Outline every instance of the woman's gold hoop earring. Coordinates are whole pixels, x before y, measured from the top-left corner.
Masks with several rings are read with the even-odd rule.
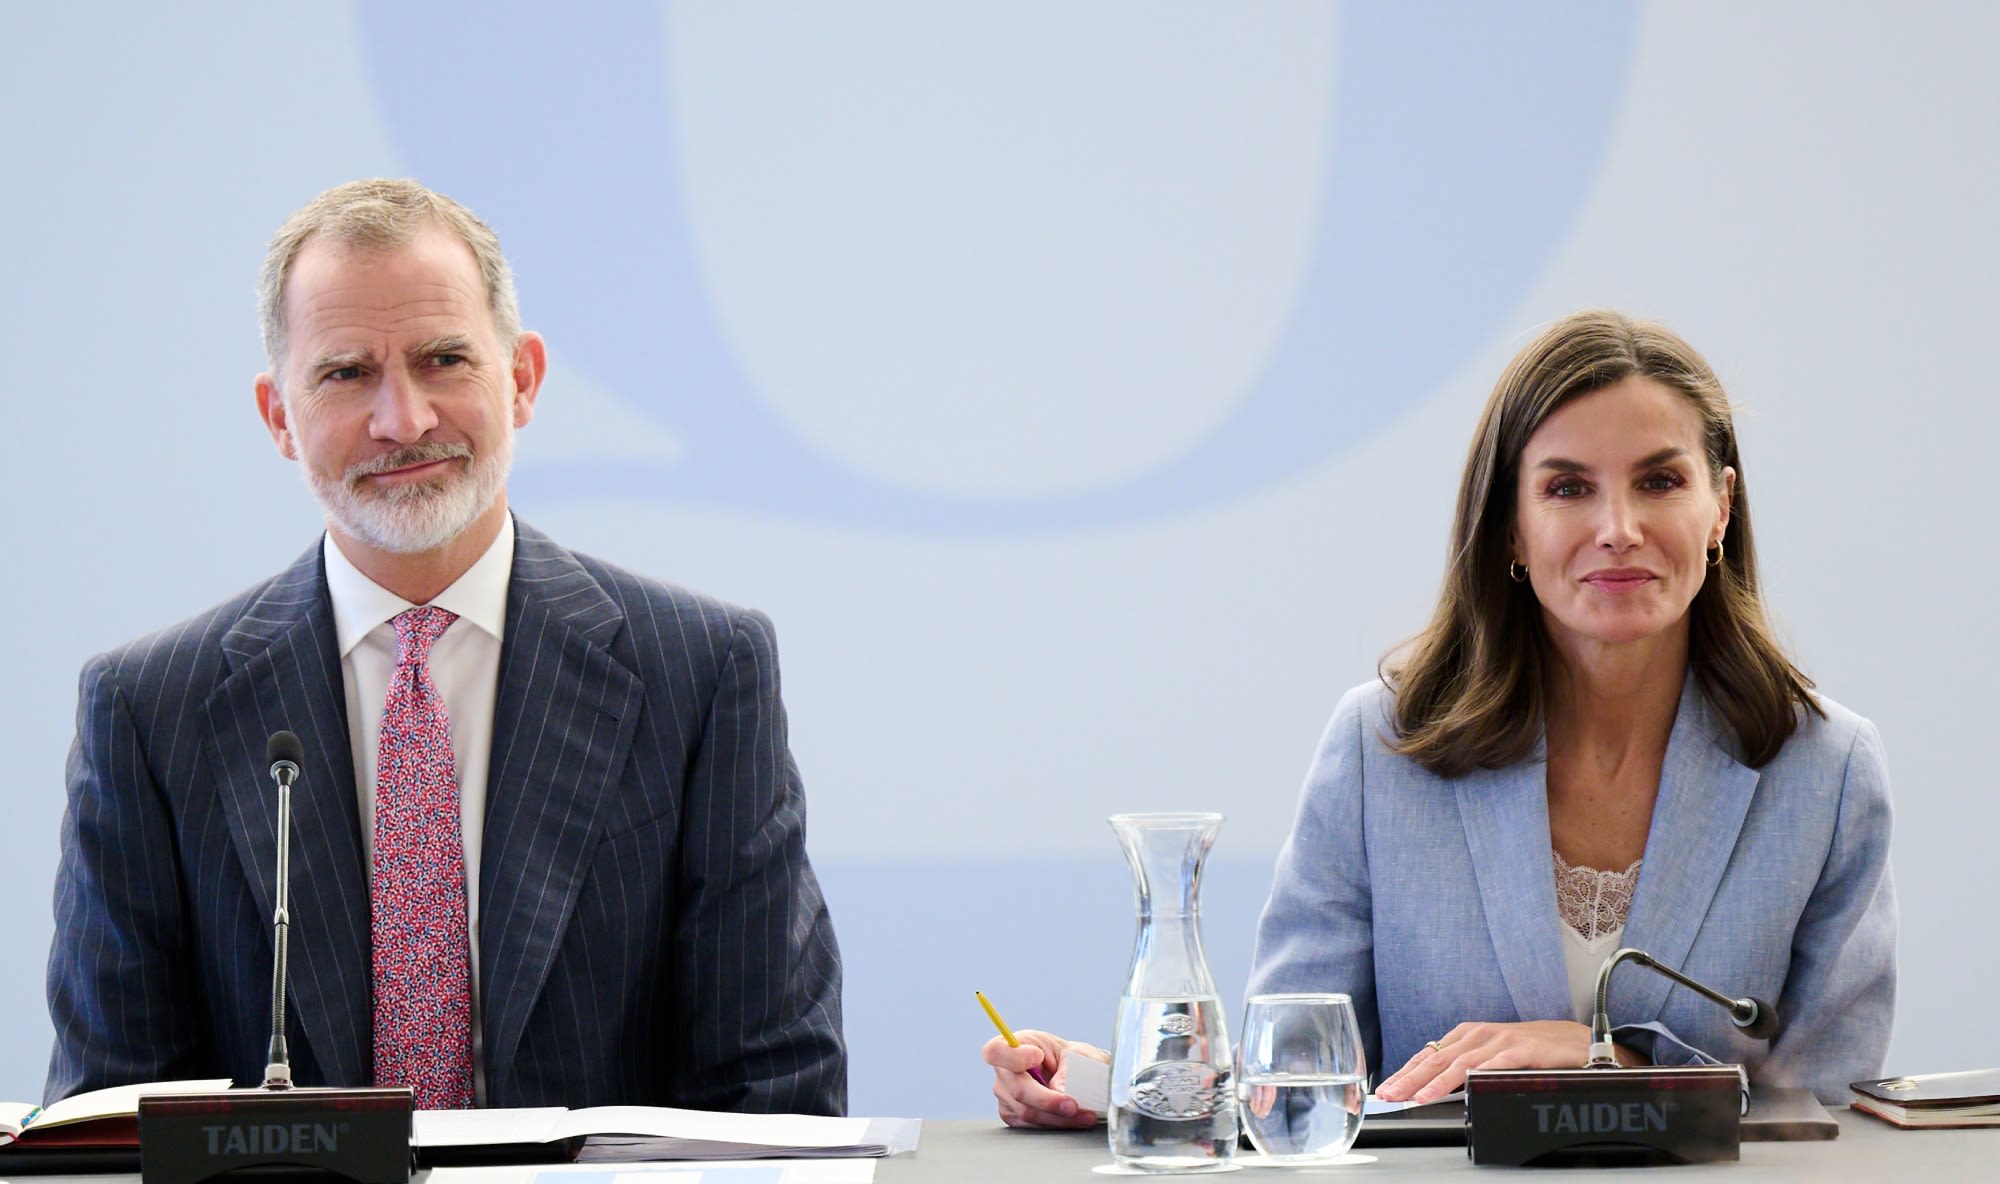
[[[1525,565],[1516,560],[1510,560],[1508,573],[1513,582],[1523,583],[1527,581],[1529,573]]]
[[[1710,567],[1718,568],[1723,564],[1724,554],[1722,543],[1718,541],[1709,555],[1707,561]]]

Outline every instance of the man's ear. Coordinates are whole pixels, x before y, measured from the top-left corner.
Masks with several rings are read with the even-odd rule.
[[[545,343],[538,333],[524,330],[517,340],[512,361],[512,373],[515,389],[512,407],[515,428],[525,427],[531,421],[535,402],[547,370],[547,353]]]
[[[288,459],[299,460],[297,445],[289,424],[288,409],[279,390],[276,380],[269,374],[259,374],[254,383],[255,397],[259,414],[280,453]]]

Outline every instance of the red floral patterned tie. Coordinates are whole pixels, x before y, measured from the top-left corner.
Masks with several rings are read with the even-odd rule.
[[[473,1106],[469,954],[459,794],[448,718],[443,700],[427,671],[430,649],[457,617],[449,611],[427,606],[407,610],[393,619],[399,650],[381,721],[376,793],[372,894],[374,1079],[377,1085],[411,1085],[418,1109],[458,1109]]]

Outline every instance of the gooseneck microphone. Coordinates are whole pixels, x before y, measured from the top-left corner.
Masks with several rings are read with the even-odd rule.
[[[1730,1012],[1732,1022],[1753,1040],[1771,1040],[1781,1031],[1782,1021],[1777,1011],[1769,1002],[1753,997],[1734,998],[1717,991],[1656,960],[1642,950],[1627,947],[1615,951],[1603,964],[1598,975],[1592,1024],[1592,1041],[1586,1068],[1617,1068],[1618,1064],[1615,1054],[1608,1015],[1608,985],[1613,968],[1628,961],[1651,969],[1686,987]]]
[[[285,1090],[293,1086],[285,1033],[285,1006],[288,970],[288,910],[289,852],[291,825],[290,791],[299,774],[303,755],[303,744],[293,732],[281,729],[268,739],[266,754],[271,776],[278,786],[274,934],[274,952],[270,1039],[265,1079],[262,1089]]]
[[[140,1174],[147,1184],[211,1184],[244,1179],[291,1179],[301,1168],[316,1178],[339,1178],[351,1184],[410,1184],[413,1150],[413,1096],[410,1087],[295,1086],[285,1036],[286,987],[288,974],[290,797],[303,760],[303,745],[294,733],[281,729],[267,740],[266,761],[278,792],[271,1035],[264,1081],[260,1086],[207,1093],[141,1094],[138,1101]]]

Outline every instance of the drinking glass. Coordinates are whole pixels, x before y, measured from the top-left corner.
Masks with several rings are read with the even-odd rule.
[[[1368,1072],[1365,1053],[1350,997],[1344,994],[1269,994],[1248,999],[1237,1064],[1237,1095],[1245,1128],[1253,1144],[1274,1163],[1309,1164],[1338,1160],[1347,1153],[1361,1127]]]

